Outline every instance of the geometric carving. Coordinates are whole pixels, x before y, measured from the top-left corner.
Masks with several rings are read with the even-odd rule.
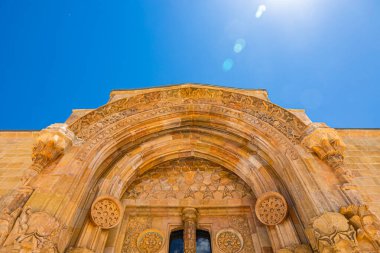
[[[192,157],[190,158],[183,158],[171,160],[158,165],[136,178],[134,182],[128,188],[123,198],[133,200],[152,200],[171,199],[180,200],[185,199],[201,201],[207,199],[225,200],[228,199],[244,199],[251,200],[253,195],[251,190],[247,184],[232,172],[219,165],[207,160]]]
[[[249,222],[246,215],[230,215],[232,216],[228,216],[228,226],[241,234],[243,242],[244,242],[243,247],[240,253],[248,253],[255,252],[255,250],[253,244],[250,226],[249,227]]]
[[[216,243],[220,251],[226,253],[236,253],[240,252],[243,247],[243,239],[241,234],[235,230],[233,229],[222,229],[217,233],[216,238]]]
[[[143,253],[150,253],[157,252],[160,250],[164,243],[164,238],[162,234],[159,230],[153,229],[147,229],[140,234],[137,240],[137,246],[140,252]]]
[[[282,195],[277,192],[266,192],[257,199],[255,207],[255,211],[258,218],[263,224],[271,226],[281,223],[286,216],[287,212],[287,204],[285,199]]]
[[[117,226],[120,221],[122,217],[122,206],[120,202],[115,198],[111,196],[101,196],[96,199],[93,203],[91,209],[91,217],[93,222],[98,226],[104,229],[108,229]]]
[[[137,253],[138,249],[137,245],[138,237],[141,233],[143,231],[152,227],[152,217],[148,216],[129,216],[128,218],[126,232],[123,245],[121,252],[124,253]]]
[[[313,219],[309,227],[305,231],[307,236],[314,251],[321,252],[321,253],[326,252],[358,252],[358,244],[356,238],[356,232],[352,225],[350,225],[347,219],[342,214],[338,213],[330,212],[326,212],[320,216]]]

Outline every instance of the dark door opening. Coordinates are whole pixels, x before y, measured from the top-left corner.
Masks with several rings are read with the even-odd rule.
[[[211,246],[211,240],[210,235],[208,231],[201,230],[197,230],[196,233],[196,252],[199,253],[212,253]],[[184,251],[183,230],[176,230],[178,231],[173,231],[170,236],[169,251],[169,253],[183,253]]]

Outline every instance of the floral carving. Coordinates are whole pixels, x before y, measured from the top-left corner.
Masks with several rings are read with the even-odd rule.
[[[358,244],[356,238],[356,232],[353,226],[349,224],[348,220],[342,214],[338,213],[330,212],[326,212],[320,216],[313,219],[309,227],[305,231],[307,236],[314,251],[322,253],[326,253],[353,252],[358,252]]]
[[[216,236],[216,243],[218,247],[222,252],[227,253],[237,253],[241,251],[243,247],[243,239],[240,233],[232,229],[224,229],[220,231],[219,231]]]
[[[139,236],[137,240],[137,246],[140,252],[143,253],[152,253],[157,252],[160,250],[164,243],[164,238],[162,234],[159,230],[153,229],[149,229],[144,231],[139,235]]]
[[[143,216],[130,216],[128,219],[126,232],[122,250],[122,253],[138,253],[137,243],[138,239],[138,237],[141,233],[143,231],[152,227],[152,219],[151,217]]]
[[[87,140],[89,132],[88,130],[92,128],[91,132],[96,132],[110,123],[110,119],[120,112],[124,112],[132,115],[144,110],[163,107],[172,106],[185,103],[192,104],[210,104],[229,107],[233,109],[239,109],[271,125],[290,139],[298,142],[300,137],[307,126],[303,122],[290,112],[280,107],[269,102],[256,97],[233,92],[194,85],[189,84],[178,88],[149,92],[135,95],[131,97],[120,99],[105,105],[95,110],[90,112],[70,125],[70,129],[80,137]],[[108,120],[101,124],[96,123],[108,117]]]
[[[59,223],[56,219],[47,213],[43,212],[33,212],[29,207],[24,209],[20,216],[17,220],[9,236],[4,244],[4,249],[8,249],[8,252],[12,252],[15,250],[19,250],[16,252],[58,252],[57,243],[59,239],[60,232],[66,228]]]
[[[117,226],[120,221],[122,217],[122,207],[119,201],[113,197],[109,196],[103,196],[96,199],[93,204],[91,208],[91,217],[94,223],[98,226],[104,229],[108,229]]]
[[[251,231],[248,220],[246,216],[247,215],[234,215],[228,217],[229,227],[240,233],[242,237],[242,241],[244,242],[243,247],[240,253],[248,253],[255,252],[255,251],[252,240]]]
[[[258,198],[255,207],[255,211],[257,216],[260,221],[266,225],[276,225],[282,222],[286,216],[287,212],[287,204],[283,196],[276,192],[267,192]]]
[[[380,222],[378,218],[374,214],[370,212],[367,205],[351,205],[349,206],[340,208],[340,213],[344,215],[349,221],[349,222],[354,228],[356,230],[357,240],[360,246],[364,248],[363,250],[375,250],[380,251]],[[367,246],[371,245],[371,247]]]

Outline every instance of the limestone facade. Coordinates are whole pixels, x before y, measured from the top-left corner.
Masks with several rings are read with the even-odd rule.
[[[185,84],[151,89],[113,91],[107,104],[93,110],[74,110],[66,122],[52,125],[40,131],[0,131],[0,252],[112,252],[135,253],[139,252],[160,253],[169,252],[171,232],[183,230],[184,253],[196,252],[197,230],[209,232],[212,251],[217,253],[318,252],[380,252],[380,130],[346,129],[334,129],[322,123],[313,123],[302,110],[285,109],[270,102],[265,90],[244,90],[193,84]]]

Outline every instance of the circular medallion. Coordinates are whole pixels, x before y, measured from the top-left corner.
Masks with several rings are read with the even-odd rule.
[[[122,217],[122,206],[120,202],[115,198],[111,196],[101,196],[96,199],[93,203],[91,209],[91,217],[94,223],[98,226],[104,229],[108,229],[116,226],[120,221]]]
[[[162,234],[159,230],[153,229],[147,229],[140,233],[140,234],[137,239],[137,244],[138,250],[142,253],[150,253],[157,252],[160,250],[164,243],[164,238]]]
[[[255,209],[256,214],[259,220],[266,225],[276,225],[282,222],[286,216],[287,212],[287,204],[285,198],[280,194],[276,192],[267,192],[258,198],[256,202]]]
[[[236,253],[240,252],[243,247],[243,239],[240,233],[232,229],[223,229],[218,232],[216,236],[216,242],[219,249],[221,251],[224,253]]]

